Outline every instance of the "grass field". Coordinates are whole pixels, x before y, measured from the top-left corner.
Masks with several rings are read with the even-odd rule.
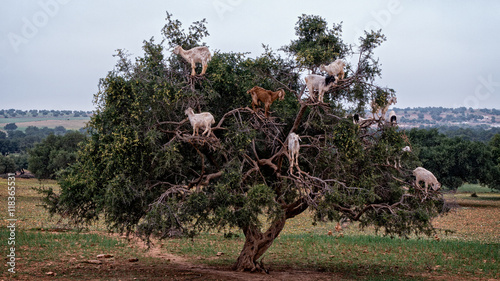
[[[50,128],[54,128],[58,126],[62,126],[69,130],[77,130],[84,127],[90,119],[89,117],[51,117],[28,117],[0,118],[0,128],[4,128],[5,124],[14,123],[18,126],[18,130],[24,131],[27,127],[31,126],[35,126],[39,128],[47,127]]]
[[[373,229],[360,230],[355,224],[344,227],[341,234],[334,231],[335,224],[330,223],[311,226],[310,213],[305,213],[288,222],[280,236],[264,256],[264,263],[271,268],[271,275],[232,272],[229,267],[236,259],[244,241],[242,234],[235,230],[232,238],[225,238],[222,233],[215,232],[205,233],[193,239],[175,239],[156,241],[153,250],[145,251],[142,241],[129,240],[107,233],[104,225],[99,223],[79,231],[57,218],[50,218],[41,205],[40,195],[30,187],[43,185],[58,188],[55,182],[47,181],[41,183],[36,180],[16,179],[16,230],[15,234],[16,250],[16,274],[8,273],[6,264],[0,275],[0,280],[236,280],[493,280],[500,279],[500,193],[478,193],[478,197],[471,197],[469,193],[446,194],[447,199],[456,201],[461,207],[435,220],[434,224],[439,230],[437,236],[406,239],[383,237],[374,233]],[[7,179],[0,179],[0,211],[3,220],[7,226]],[[12,232],[3,226],[0,230],[0,251],[5,257],[10,251],[7,241]],[[112,259],[97,259],[97,254],[112,254]],[[479,190],[478,186],[466,186],[465,189]],[[327,235],[331,229],[334,235]],[[217,256],[218,251],[224,254]]]

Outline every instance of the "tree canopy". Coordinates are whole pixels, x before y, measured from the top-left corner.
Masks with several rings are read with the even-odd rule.
[[[491,187],[489,188],[499,189],[500,167],[498,167],[497,149],[498,143],[498,134],[493,138],[490,144],[477,141],[471,141],[463,138],[457,137],[450,138],[438,132],[437,128],[426,130],[413,129],[408,131],[408,135],[413,144],[416,152],[424,167],[426,167],[431,170],[443,185],[454,190],[466,183],[477,183]]]
[[[264,269],[258,260],[282,230],[286,221],[308,209],[312,210],[314,222],[347,218],[364,226],[372,225],[388,234],[406,236],[413,232],[430,234],[433,230],[430,220],[444,208],[440,193],[425,194],[414,182],[411,173],[418,163],[413,154],[401,152],[409,142],[402,133],[382,119],[371,121],[372,127],[354,124],[350,116],[354,113],[362,114],[367,103],[375,97],[396,95],[392,89],[377,86],[374,79],[382,72],[373,50],[386,39],[380,32],[368,32],[362,37],[356,55],[342,39],[341,24],[329,29],[327,21],[317,16],[300,15],[296,28],[298,38],[282,48],[287,57],[265,46],[262,54],[253,58],[244,53],[213,51],[206,76],[190,76],[189,65],[180,57],[168,51],[178,44],[186,48],[205,44],[200,41],[208,35],[204,20],[194,23],[186,34],[180,22],[167,13],[167,23],[162,30],[164,38],[160,44],[151,39],[143,42],[144,55],[132,62],[124,49],[117,52],[118,64],[99,84],[100,91],[95,95],[96,110],[88,125],[89,136],[79,152],[78,161],[68,169],[60,180],[61,194],[48,189],[46,200],[52,213],[63,213],[78,223],[94,221],[103,213],[108,227],[120,231],[136,231],[148,237],[152,235],[164,238],[179,234],[192,235],[208,229],[228,230],[237,227],[245,234],[246,241],[234,268],[240,270],[255,270]],[[311,99],[301,77],[305,68],[313,70],[335,58],[356,56],[358,64],[348,65],[348,75],[328,92],[322,104]],[[270,119],[250,109],[251,98],[246,92],[256,85],[272,90],[282,88],[286,91],[285,100],[273,102]],[[210,136],[192,136],[192,129],[184,112],[189,106],[197,112],[211,112],[216,120]],[[299,168],[290,169],[286,138],[293,131],[301,137]],[[266,219],[269,226],[263,229]]]
[[[77,152],[79,143],[83,141],[85,137],[85,135],[77,131],[71,131],[63,135],[50,135],[42,141],[29,151],[28,168],[38,179],[55,179],[57,174],[62,170],[66,168],[76,160]]]

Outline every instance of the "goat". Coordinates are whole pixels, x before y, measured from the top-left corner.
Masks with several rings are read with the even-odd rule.
[[[212,114],[208,112],[204,112],[197,114],[194,113],[193,109],[190,107],[184,111],[187,116],[193,128],[193,136],[198,135],[198,130],[199,128],[203,128],[205,129],[203,133],[202,132],[202,136],[206,134],[208,132],[207,136],[209,136],[211,132],[211,124],[215,124],[215,120]]]
[[[288,150],[290,158],[290,172],[291,172],[294,165],[298,168],[298,158],[300,146],[299,141],[301,141],[300,136],[292,132],[288,137]]]
[[[374,120],[370,118],[366,118],[360,117],[361,116],[357,113],[356,112],[353,116],[353,123],[356,124],[357,124],[362,128],[370,126],[372,123],[370,122]]]
[[[252,107],[254,111],[255,112],[256,112],[256,108],[255,107],[260,105],[260,101],[264,103],[265,109],[265,116],[269,118],[269,113],[270,105],[277,99],[283,100],[285,96],[285,91],[282,89],[278,89],[278,90],[274,92],[263,88],[258,86],[254,86],[254,87],[246,92],[252,96]]]
[[[330,76],[335,76],[335,83],[337,83],[339,79],[344,79],[344,74],[345,76],[344,70],[345,64],[343,60],[339,59],[338,59],[326,66],[322,64],[320,66],[320,70],[327,72]]]
[[[397,116],[394,110],[391,110],[389,114],[389,118],[391,125],[396,125],[397,123]]]
[[[310,96],[313,97],[313,94],[314,90],[318,90],[318,100],[323,103],[323,96],[325,92],[329,90],[331,86],[333,86],[336,80],[334,76],[327,76],[326,78],[320,75],[313,74],[309,74],[305,79],[306,85],[308,89]]]
[[[191,70],[192,68],[191,77],[196,75],[195,67],[197,62],[202,64],[202,70],[200,75],[204,75],[208,66],[208,63],[211,59],[211,54],[207,47],[203,46],[193,48],[188,50],[184,50],[181,46],[176,46],[173,50],[173,54],[181,55],[187,62],[191,64]]]
[[[413,170],[413,174],[416,178],[415,182],[417,186],[419,186],[419,182],[423,181],[425,184],[425,193],[429,192],[428,191],[428,187],[429,185],[431,186],[433,190],[437,191],[441,186],[441,185],[433,174],[429,171],[422,167],[417,167],[417,168]]]
[[[358,124],[360,120],[360,117],[358,113],[355,113],[353,116],[353,122],[354,124]]]
[[[384,107],[382,107],[377,103],[376,99],[372,100],[371,104],[373,117],[375,120],[375,116],[378,115],[379,110],[380,111],[380,115],[379,120],[380,118],[384,119],[387,112],[387,111],[391,104],[395,104],[397,103],[397,99],[396,97],[392,97],[388,99],[387,102]]]

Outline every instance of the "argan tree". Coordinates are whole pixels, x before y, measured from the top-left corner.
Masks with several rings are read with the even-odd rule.
[[[117,67],[100,81],[100,90],[95,97],[96,110],[88,125],[89,137],[80,152],[78,160],[60,179],[61,191],[58,195],[48,190],[46,200],[52,213],[63,213],[78,223],[91,222],[103,214],[107,225],[114,230],[164,238],[176,235],[193,235],[209,229],[229,230],[240,229],[246,238],[243,248],[234,266],[235,270],[265,270],[259,260],[280,233],[288,220],[308,210],[313,214],[312,222],[337,221],[344,218],[360,222],[361,226],[372,225],[388,234],[406,236],[414,232],[430,234],[433,230],[430,220],[441,211],[443,201],[438,193],[426,194],[412,182],[411,171],[418,161],[409,153],[403,153],[402,148],[408,144],[404,134],[382,120],[372,120],[360,125],[354,124],[350,115],[357,112],[363,116],[367,103],[381,93],[391,97],[395,91],[377,86],[375,79],[382,73],[373,52],[386,38],[379,32],[371,32],[362,37],[356,54],[341,39],[341,25],[329,29],[325,20],[316,16],[301,15],[296,27],[297,39],[281,49],[285,56],[265,46],[263,54],[254,58],[242,53],[228,53],[212,50],[212,58],[205,76],[190,77],[189,65],[169,51],[179,43],[186,49],[197,45],[208,34],[204,21],[196,22],[185,33],[180,22],[167,13],[167,24],[163,29],[164,41],[158,44],[153,39],[144,42],[144,55],[131,62],[126,51],[119,50]],[[317,69],[319,65],[340,57],[354,60],[346,77],[328,92],[323,103],[313,102],[301,78],[303,69]],[[270,118],[250,109],[251,97],[245,92],[256,85],[272,90],[283,88],[286,93],[285,100],[272,104]],[[217,119],[210,136],[192,136],[192,129],[184,112],[190,106],[197,112],[208,111]],[[301,137],[299,168],[290,169],[286,138],[293,131]]]

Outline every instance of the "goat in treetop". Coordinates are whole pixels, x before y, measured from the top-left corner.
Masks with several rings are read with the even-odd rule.
[[[204,75],[208,67],[208,63],[211,59],[211,54],[208,48],[204,46],[196,47],[188,50],[184,50],[181,46],[176,46],[173,50],[173,54],[181,55],[187,62],[191,64],[191,70],[192,68],[191,77],[196,75],[195,67],[197,62],[202,64],[202,70],[200,75]]]

